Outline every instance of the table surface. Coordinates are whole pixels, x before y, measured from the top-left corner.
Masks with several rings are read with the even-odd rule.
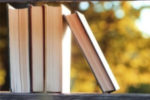
[[[15,3],[27,3],[40,2],[73,2],[86,1],[100,1],[98,0],[0,0],[0,2],[10,3],[14,2]]]
[[[94,93],[90,94],[67,94],[51,93],[0,93],[0,100],[150,100],[150,94],[92,94]]]

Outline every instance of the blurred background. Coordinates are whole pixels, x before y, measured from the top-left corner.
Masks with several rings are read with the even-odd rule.
[[[99,2],[94,0],[93,2],[89,2],[67,3],[63,3],[73,10],[78,10],[84,14],[104,54],[120,86],[120,90],[115,93],[150,93],[150,1],[103,1]],[[72,51],[71,74],[71,92],[88,92],[90,93],[95,92],[101,92],[101,91],[93,75],[91,70],[77,44],[72,36]],[[9,90],[9,62],[8,41],[7,13],[6,4],[0,2],[0,90]],[[42,3],[38,3],[34,5],[39,5]],[[13,5],[18,5],[17,3]]]

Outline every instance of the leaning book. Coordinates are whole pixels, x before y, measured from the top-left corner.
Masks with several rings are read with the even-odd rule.
[[[66,20],[72,31],[74,36],[78,43],[83,53],[91,68],[95,76],[95,77],[101,88],[103,93],[107,93],[118,90],[119,88],[119,86],[108,64],[97,42],[88,24],[84,15],[79,12],[76,12],[76,13],[69,15],[65,16]]]

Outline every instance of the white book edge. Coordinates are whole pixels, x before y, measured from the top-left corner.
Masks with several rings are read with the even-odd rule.
[[[64,35],[63,33],[62,48],[62,93],[70,93],[70,78],[71,62],[71,31],[70,29],[65,22],[64,18],[63,19],[63,29]],[[67,15],[71,14],[71,12],[66,6],[62,5],[61,5],[63,18],[65,16],[63,15]]]

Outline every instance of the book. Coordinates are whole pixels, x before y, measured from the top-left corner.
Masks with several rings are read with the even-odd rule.
[[[31,40],[31,69],[32,85],[32,91],[35,92],[43,92],[44,90],[44,22],[43,13],[44,15],[43,7],[41,6],[30,6],[30,18],[31,32],[30,36]]]
[[[72,31],[74,36],[78,43],[91,68],[94,74],[96,79],[102,90],[102,92],[107,93],[114,91],[119,89],[119,86],[108,64],[97,42],[90,28],[84,15],[79,12],[76,12],[76,13],[69,15],[65,16],[66,20]]]
[[[70,78],[71,63],[71,31],[66,22],[64,16],[66,15],[70,15],[71,13],[71,12],[66,6],[62,5],[61,6],[63,18],[63,25],[62,40],[62,93],[70,93],[70,82],[71,76]]]
[[[19,59],[20,61],[19,56],[19,41],[18,24],[15,23],[18,23],[18,10],[9,5],[8,6],[8,14],[9,20],[8,18],[9,22],[9,44],[10,60],[10,72],[11,88],[12,92],[21,92],[21,84],[20,73],[19,69],[20,71],[19,65],[20,67]],[[17,74],[17,76],[14,75]]]
[[[29,40],[28,17],[28,10],[27,8],[17,9],[13,8],[12,6],[8,5],[8,11],[9,29],[9,40],[10,58],[10,66],[11,84],[11,88],[12,92],[30,92],[30,78],[29,61]]]
[[[66,23],[63,24],[64,21],[63,16],[71,12],[65,7],[63,6],[52,6],[44,5],[45,17],[45,80],[45,87],[47,92],[70,92],[70,62],[71,44],[71,35],[69,29],[68,27],[67,29]]]
[[[47,93],[48,92],[61,92],[62,90],[62,85],[61,87],[62,81],[61,75],[62,73],[62,63],[61,59],[62,55],[61,41],[63,24],[62,21],[61,7],[59,6],[52,6],[44,5],[45,11],[45,71],[46,85],[45,85]]]

